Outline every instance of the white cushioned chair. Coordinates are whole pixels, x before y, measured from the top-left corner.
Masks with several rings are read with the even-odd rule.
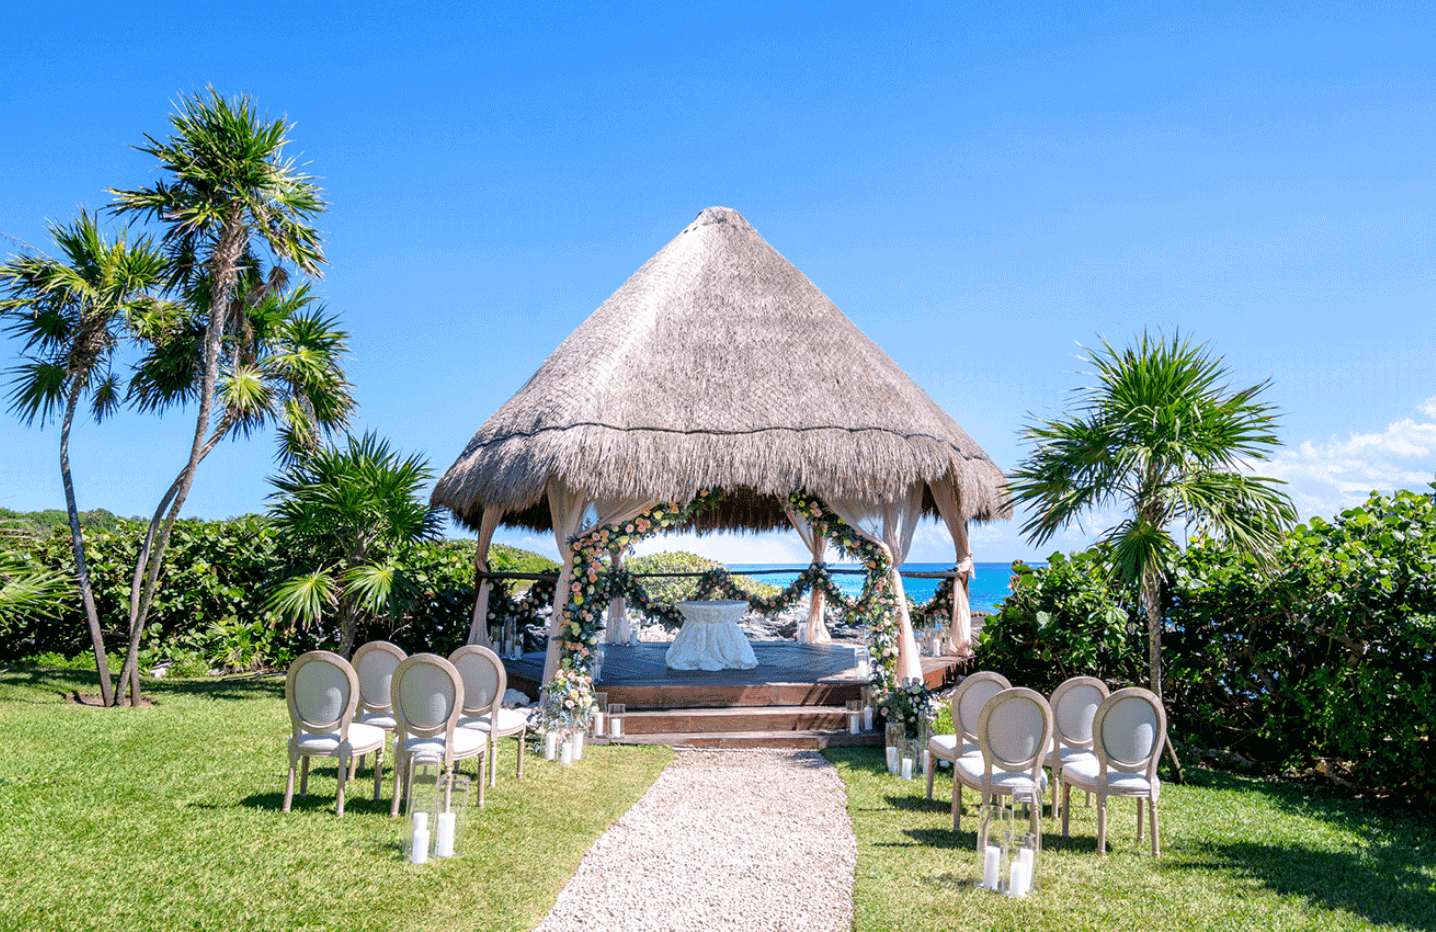
[[[1052,771],[1052,810],[1054,817],[1058,810],[1058,788],[1061,770],[1068,762],[1080,759],[1094,759],[1092,726],[1096,711],[1110,693],[1105,683],[1094,677],[1081,676],[1068,679],[1058,686],[1049,700],[1054,720],[1054,741],[1044,764]]]
[[[977,725],[982,709],[993,696],[1005,689],[1011,688],[1010,682],[999,673],[984,671],[968,675],[956,688],[951,698],[951,716],[956,733],[931,736],[928,745],[929,755],[924,763],[928,799],[932,799],[935,768],[938,760],[955,762],[958,757],[980,753],[977,737]]]
[[[353,721],[358,701],[359,685],[355,670],[340,655],[327,651],[312,651],[299,656],[290,666],[286,681],[286,700],[292,727],[288,745],[289,763],[283,807],[284,812],[291,811],[296,767],[303,758],[299,795],[306,796],[311,757],[333,757],[338,759],[336,816],[343,817],[346,785],[355,755],[381,750],[385,741],[384,730]],[[376,801],[381,787],[377,769],[383,764],[376,759]]]
[[[1137,842],[1142,838],[1143,800],[1149,805],[1151,848],[1154,858],[1160,855],[1157,805],[1160,789],[1157,768],[1166,738],[1167,715],[1158,698],[1146,689],[1131,687],[1112,693],[1096,711],[1093,722],[1094,758],[1074,760],[1064,765],[1061,774],[1063,793],[1063,836],[1068,837],[1070,792],[1073,787],[1093,793],[1097,798],[1098,854],[1105,854],[1107,800],[1109,796],[1124,796],[1137,798]]]
[[[431,754],[439,758],[445,771],[453,773],[457,761],[477,757],[479,806],[483,806],[486,736],[477,730],[456,728],[464,703],[464,683],[457,669],[446,658],[430,653],[420,653],[407,658],[396,667],[391,684],[391,697],[397,723],[394,760],[395,783],[390,817],[397,817],[402,800],[407,794],[413,759],[420,753]]]
[[[394,669],[408,656],[402,649],[387,641],[373,641],[365,644],[355,651],[351,660],[359,681],[359,701],[355,722],[380,728],[389,736],[396,734],[397,724],[392,707],[391,686]],[[377,788],[382,764],[383,748],[376,754],[375,779]],[[358,765],[364,764],[362,754]]]
[[[983,707],[976,730],[981,755],[960,756],[954,763],[953,830],[958,832],[960,825],[962,786],[978,790],[980,802],[1021,791],[1035,803],[1031,808],[1032,832],[1040,835],[1041,799],[1046,783],[1043,765],[1053,730],[1051,709],[1045,697],[1030,688],[1011,688],[1000,692]]]
[[[526,711],[504,708],[502,702],[507,686],[506,671],[498,655],[488,648],[477,645],[466,645],[455,650],[448,658],[459,671],[465,685],[465,700],[458,727],[478,730],[489,736],[490,786],[496,785],[497,761],[497,738],[512,736],[518,740],[516,777],[523,778],[525,738],[529,721]]]

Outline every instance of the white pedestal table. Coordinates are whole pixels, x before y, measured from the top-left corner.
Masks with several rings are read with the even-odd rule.
[[[680,602],[676,605],[686,620],[665,655],[665,664],[670,669],[715,671],[726,669],[751,669],[759,665],[750,643],[736,624],[748,610],[748,602],[741,600],[704,600]]]

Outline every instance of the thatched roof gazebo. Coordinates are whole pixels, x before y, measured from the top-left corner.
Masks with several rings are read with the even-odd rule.
[[[723,503],[697,520],[696,530],[767,530],[797,522],[787,504],[788,493],[801,489],[823,500],[847,522],[886,545],[900,564],[920,512],[942,517],[953,536],[959,568],[970,567],[966,523],[1011,516],[1002,472],[961,428],[806,277],[767,243],[736,211],[716,206],[705,211],[646,263],[564,341],[520,390],[485,422],[436,486],[431,499],[479,533],[480,563],[499,524],[555,531],[561,554],[591,506],[604,523],[625,520],[660,501],[690,501],[702,489],[723,488]],[[486,639],[482,614],[476,614],[474,639]]]

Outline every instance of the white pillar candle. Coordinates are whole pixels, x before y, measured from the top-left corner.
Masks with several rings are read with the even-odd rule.
[[[861,726],[860,716],[856,713],[849,714],[849,733],[853,735],[860,734]]]
[[[610,719],[610,737],[615,738],[622,737],[623,731],[623,722],[622,718],[615,717]]]
[[[559,735],[555,732],[547,732],[545,740],[545,759],[550,761],[554,760],[557,754],[558,741]]]
[[[870,705],[863,708],[863,731],[871,731],[873,728],[873,709]]]
[[[1011,864],[1007,894],[1013,897],[1025,897],[1029,891],[1030,881],[1027,866],[1017,860]]]
[[[989,845],[985,848],[982,886],[991,890],[998,890],[1001,851],[998,847]]]
[[[913,778],[913,766],[914,762],[912,758],[904,757],[901,761],[901,779],[910,780]]]
[[[429,853],[430,833],[428,827],[428,812],[414,812],[411,817],[412,825],[412,834],[410,855],[409,859],[412,864],[423,864],[427,862]]]
[[[596,737],[601,737],[604,733],[604,724],[605,714],[602,712],[596,712],[593,717],[593,732]]]
[[[886,748],[886,763],[888,771],[891,775],[897,773],[899,764],[898,753],[898,748],[890,746]]]
[[[456,826],[456,812],[445,812],[438,814],[436,826],[434,852],[437,857],[453,857],[454,849]]]
[[[1022,848],[1019,852],[1019,861],[1026,867],[1030,879],[1034,863],[1034,851],[1030,848]]]
[[[565,740],[561,745],[560,754],[560,763],[564,766],[568,766],[572,764],[573,758],[573,742]]]
[[[584,738],[584,734],[581,730],[574,733],[571,739],[573,747],[573,757],[574,761],[581,760],[583,756]]]

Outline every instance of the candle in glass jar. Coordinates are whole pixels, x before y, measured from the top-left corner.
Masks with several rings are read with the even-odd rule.
[[[428,827],[428,812],[415,812],[412,816],[412,839],[409,862],[416,864],[423,864],[427,862],[429,853],[430,833]]]
[[[623,722],[622,718],[616,717],[611,717],[610,722],[610,738],[617,738],[621,737],[623,733]]]
[[[859,733],[861,729],[861,721],[858,713],[853,713],[849,715],[849,733],[855,735]]]
[[[559,737],[557,732],[550,732],[546,733],[544,755],[546,760],[554,760],[557,754],[558,740]]]
[[[583,756],[584,734],[581,730],[573,734],[571,738],[573,749],[572,753],[574,761],[581,760]]]
[[[870,705],[863,708],[863,727],[864,731],[871,731],[873,728],[873,709]]]
[[[897,773],[899,764],[898,751],[896,747],[890,746],[886,748],[886,763],[888,771],[891,775]]]
[[[593,732],[596,737],[601,737],[604,733],[604,724],[605,714],[602,712],[595,712],[593,718]]]
[[[1009,896],[1021,898],[1027,895],[1030,885],[1030,880],[1028,872],[1028,867],[1019,860],[1012,863],[1010,870],[1008,888],[1007,892]]]
[[[571,741],[565,740],[560,747],[560,764],[567,767],[573,763],[573,745]]]
[[[988,889],[997,890],[999,882],[1000,848],[990,845],[985,848],[982,886]]]
[[[438,814],[436,825],[434,852],[437,857],[452,857],[454,853],[454,847],[456,827],[456,812],[444,812]]]
[[[901,779],[910,780],[913,778],[913,759],[905,756],[901,761]]]

